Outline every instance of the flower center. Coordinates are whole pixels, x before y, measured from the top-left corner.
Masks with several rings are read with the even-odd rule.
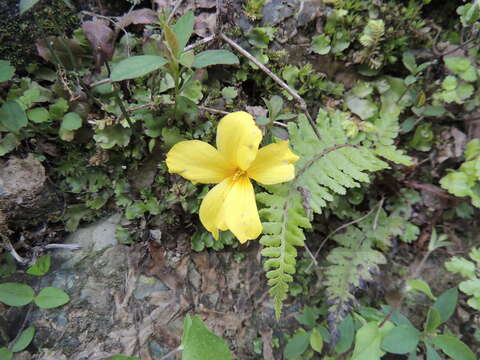
[[[233,181],[237,181],[238,179],[246,174],[246,171],[239,169],[238,169],[233,176]]]

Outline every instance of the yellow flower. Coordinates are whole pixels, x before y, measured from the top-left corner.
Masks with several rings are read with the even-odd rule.
[[[201,221],[205,228],[213,234],[214,238],[218,239],[219,230],[230,230],[241,243],[257,238],[263,232],[255,200],[255,195],[250,178],[264,185],[276,184],[292,180],[296,174],[293,163],[300,159],[288,148],[288,140],[270,144],[258,150],[262,137],[260,129],[256,126],[253,117],[245,112],[235,112],[224,116],[218,124],[216,141],[217,149],[207,143],[198,140],[182,141],[174,145],[172,149],[168,152],[166,162],[170,173],[175,173],[195,183],[216,184],[207,194],[201,204],[199,213]]]

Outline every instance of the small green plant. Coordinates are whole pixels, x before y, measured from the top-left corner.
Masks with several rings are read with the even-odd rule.
[[[478,248],[474,248],[469,252],[469,256],[472,261],[459,257],[454,257],[444,264],[446,268],[449,272],[460,275],[467,280],[461,282],[459,285],[459,290],[470,297],[467,301],[468,305],[477,310],[480,310],[480,251]]]
[[[244,9],[245,13],[250,19],[255,20],[260,20],[262,17],[262,11],[266,0],[247,0],[245,6],[244,4]]]
[[[456,337],[451,335],[445,325],[453,314],[457,305],[458,293],[456,288],[448,289],[436,298],[432,293],[427,284],[423,282],[421,286],[417,283],[412,287],[407,287],[406,291],[416,290],[426,293],[432,298],[433,304],[429,306],[422,330],[418,330],[409,319],[402,315],[399,311],[384,305],[381,310],[369,307],[360,307],[356,312],[346,315],[335,332],[329,332],[326,327],[327,319],[325,309],[306,306],[296,318],[302,326],[293,336],[289,338],[284,349],[284,359],[311,359],[314,352],[325,355],[324,359],[334,359],[339,357],[351,360],[379,360],[387,353],[397,355],[403,355],[414,358],[422,353],[427,355],[427,359],[439,359],[439,350],[454,360],[474,360],[475,356],[469,347]],[[325,347],[324,343],[331,345]]]
[[[177,349],[175,349],[165,356],[174,354],[178,352],[182,352],[182,360],[228,360],[232,359],[232,355],[225,340],[210,331],[205,325],[201,318],[197,316],[191,317],[187,315],[184,320],[183,333],[181,344]],[[124,355],[115,355],[106,360],[140,360],[136,357],[131,357]]]
[[[452,171],[440,180],[440,185],[454,195],[461,197],[470,197],[474,206],[480,207],[480,139],[472,139],[467,145],[464,155],[466,160],[457,171]]]
[[[29,304],[33,301],[40,309],[50,309],[62,306],[70,301],[69,296],[62,290],[55,287],[46,287],[42,289],[36,294],[34,289],[27,284],[11,282],[0,283],[0,302],[8,306],[21,307]],[[31,342],[35,333],[35,328],[30,326],[17,336],[14,342],[10,343],[8,347],[0,348],[0,359],[9,360],[13,358],[14,353],[23,351]],[[50,255],[43,255],[38,258],[34,264],[27,269],[26,273],[30,275],[39,276],[45,275],[50,270],[51,259]]]

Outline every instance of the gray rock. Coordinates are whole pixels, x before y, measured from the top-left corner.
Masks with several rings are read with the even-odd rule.
[[[300,6],[300,10],[296,16],[298,25],[301,27],[306,25],[315,19],[319,15],[321,7],[321,0],[312,0],[310,1],[302,1]]]
[[[262,25],[275,25],[281,22],[287,18],[294,15],[295,8],[298,2],[294,0],[273,0],[265,4],[262,11]]]
[[[66,244],[76,244],[82,247],[80,249],[75,251],[65,250],[58,251],[55,257],[63,263],[62,268],[70,268],[75,266],[88,256],[94,253],[105,250],[107,248],[119,244],[115,237],[115,231],[121,220],[121,214],[116,214],[108,218],[101,220],[91,225],[80,229],[69,235],[65,241]]]
[[[152,293],[159,291],[165,291],[170,289],[164,285],[161,281],[154,277],[149,277],[142,275],[138,279],[136,288],[133,294],[136,299],[142,300],[152,295]]]

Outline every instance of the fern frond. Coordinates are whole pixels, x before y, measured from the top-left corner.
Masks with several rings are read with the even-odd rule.
[[[360,43],[365,47],[369,47],[370,48],[374,47],[381,41],[385,31],[385,24],[383,20],[370,20],[365,27],[362,34],[359,39]]]
[[[307,210],[320,214],[328,202],[332,201],[335,194],[345,194],[348,188],[359,187],[361,182],[369,182],[369,172],[377,171],[388,167],[387,163],[377,158],[372,150],[360,144],[351,144],[342,125],[348,115],[339,111],[329,114],[321,109],[317,118],[317,123],[322,139],[318,139],[305,116],[299,116],[297,123],[289,125],[290,141],[295,153],[301,157],[297,165],[297,175],[294,181],[281,185],[266,187],[267,192],[258,194],[257,201],[266,206],[259,211],[264,221],[264,235],[261,240],[263,246],[262,255],[268,258],[264,264],[269,285],[271,286],[270,293],[274,298],[276,317],[280,316],[282,303],[287,297],[289,283],[293,280],[292,275],[295,269],[297,251],[295,247],[304,245],[305,236],[302,230],[311,228],[311,220]]]
[[[295,274],[295,268],[297,252],[295,247],[304,245],[305,235],[304,237],[303,229],[311,228],[310,220],[306,215],[302,202],[302,198],[299,191],[283,183],[282,185],[272,186],[267,189],[273,194],[265,193],[257,194],[257,199],[262,203],[269,206],[260,210],[261,216],[268,221],[263,223],[264,231],[265,235],[261,238],[260,243],[266,247],[262,251],[262,255],[269,258],[265,261],[264,266],[270,289],[270,293],[274,298],[274,305],[276,316],[279,319],[281,312],[282,302],[286,299],[288,290],[288,285],[293,279],[292,274]]]
[[[379,115],[374,122],[376,131],[374,144],[375,148],[374,152],[375,154],[393,162],[408,166],[412,165],[411,159],[394,146],[394,142],[398,135],[400,130],[399,121],[400,114],[405,105],[411,101],[410,96],[407,92],[407,88],[402,79],[391,77],[386,77],[381,80],[385,86],[390,88],[381,95],[381,107]]]
[[[366,283],[373,281],[372,275],[378,272],[378,266],[387,262],[385,256],[374,248],[386,249],[391,246],[391,239],[403,232],[408,221],[403,219],[397,214],[388,215],[383,209],[374,208],[362,221],[348,227],[343,233],[337,234],[333,238],[340,246],[333,249],[326,258],[329,263],[324,269],[327,300],[330,306],[328,319],[330,329],[332,334],[337,334],[337,326],[356,303],[355,296],[356,291],[365,287]]]
[[[376,250],[372,249],[370,243],[361,241],[361,237],[360,230],[353,226],[349,232],[349,236],[358,240],[349,243],[350,246],[338,247],[334,248],[326,258],[332,264],[325,269],[326,282],[325,280],[327,299],[327,303],[330,304],[328,320],[334,343],[338,333],[337,325],[357,303],[354,292],[358,288],[362,288],[364,283],[372,281],[372,274],[378,272],[378,265],[386,263],[386,259],[382,253]]]

